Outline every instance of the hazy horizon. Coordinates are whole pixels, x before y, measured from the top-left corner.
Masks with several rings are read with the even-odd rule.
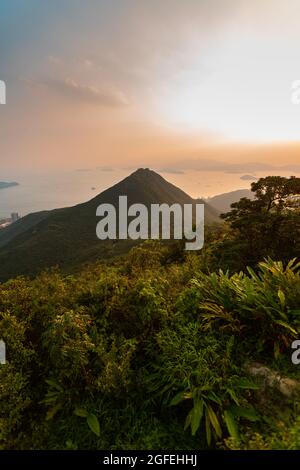
[[[12,212],[18,212],[21,217],[29,213],[71,206],[88,201],[96,195],[117,183],[135,171],[138,168],[124,168],[114,169],[108,168],[82,168],[71,171],[66,171],[29,174],[20,173],[18,178],[10,178],[8,173],[6,180],[16,180],[20,185],[0,190],[0,219],[9,217]],[[168,181],[181,189],[194,198],[209,198],[220,194],[242,189],[249,189],[252,182],[269,174],[277,175],[279,171],[273,170],[255,172],[256,176],[249,174],[241,175],[232,168],[227,173],[223,171],[200,171],[194,170],[173,172],[166,169],[162,171],[151,167]],[[287,170],[281,172],[282,176],[292,176]]]
[[[114,183],[118,175],[139,167],[151,167],[193,196],[208,196],[250,186],[250,182],[243,180],[243,176],[257,177],[268,174],[300,175],[300,140],[299,131],[300,107],[291,103],[291,84],[300,77],[298,54],[300,2],[296,0],[255,0],[251,3],[245,0],[182,1],[178,0],[118,0],[111,2],[103,0],[39,2],[35,0],[5,0],[1,2],[0,31],[1,64],[0,79],[5,80],[7,88],[7,104],[0,107],[0,131],[1,179],[38,181],[38,175],[67,172],[75,175],[77,170],[97,171],[99,190]],[[87,196],[83,181],[78,190],[82,196]],[[1,200],[10,193],[1,192]],[[76,174],[73,184],[79,184]]]

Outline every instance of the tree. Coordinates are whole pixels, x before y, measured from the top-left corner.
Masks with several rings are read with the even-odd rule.
[[[293,176],[289,178],[277,176],[269,176],[261,179],[251,185],[251,190],[256,194],[254,199],[243,198],[231,205],[231,211],[221,215],[230,227],[228,235],[217,247],[217,255],[223,264],[230,269],[242,269],[247,265],[254,266],[260,261],[269,256],[274,259],[281,260],[286,262],[292,258],[300,258],[300,179]]]

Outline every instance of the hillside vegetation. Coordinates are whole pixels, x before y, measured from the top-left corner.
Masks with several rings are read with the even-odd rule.
[[[129,253],[108,263],[96,263],[72,275],[62,274],[57,270],[46,271],[34,279],[19,277],[0,284],[0,334],[7,346],[7,364],[0,366],[0,449],[300,449],[300,366],[291,362],[293,340],[300,339],[300,264],[297,258],[299,213],[294,195],[298,192],[298,180],[272,177],[253,184],[256,198],[252,201],[242,199],[225,218],[225,225],[207,229],[205,248],[198,253],[184,252],[182,243],[167,245],[149,240],[134,248]],[[266,225],[272,228],[274,241],[269,232],[261,229]],[[273,258],[260,257],[269,251]],[[246,224],[252,236],[246,238]]]
[[[121,265],[109,266],[99,265],[76,276],[63,277],[57,272],[46,273],[34,280],[16,279],[0,286],[1,335],[7,344],[8,364],[0,367],[1,428],[0,441],[3,449],[27,449],[31,448],[130,449],[192,449],[210,446],[251,446],[254,440],[267,447],[295,447],[300,445],[300,423],[298,419],[299,395],[285,396],[277,390],[265,388],[265,384],[248,374],[247,366],[254,361],[269,366],[280,374],[300,379],[299,368],[291,363],[291,344],[300,331],[300,285],[299,264],[291,263],[286,267],[272,261],[261,263],[258,273],[228,275],[224,273],[203,274],[200,262],[195,255],[189,256],[183,264],[169,263],[167,250],[146,243],[145,247],[135,248]],[[280,429],[287,442],[277,435]]]

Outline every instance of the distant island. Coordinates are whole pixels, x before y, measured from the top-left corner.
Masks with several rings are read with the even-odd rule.
[[[5,189],[10,187],[17,186],[20,184],[16,182],[1,182],[0,180],[0,189]]]

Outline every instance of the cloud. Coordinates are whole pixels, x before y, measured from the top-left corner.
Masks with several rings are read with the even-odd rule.
[[[62,60],[58,57],[50,55],[49,57],[48,55],[48,60],[50,64],[57,65],[58,65],[62,64]]]
[[[23,79],[21,80],[31,87],[40,88],[45,88],[73,101],[88,103],[105,107],[118,108],[128,106],[129,102],[124,93],[116,89],[105,87],[100,88],[95,86],[82,84],[71,78],[68,78],[63,80],[57,79],[34,80],[30,79]]]
[[[281,167],[282,170],[295,172],[296,173],[300,173],[300,165],[295,164],[291,164],[289,165],[285,165]]]
[[[245,174],[247,175],[242,175],[240,178],[241,180],[246,181],[256,181],[258,178],[252,175]]]
[[[104,166],[102,167],[97,167],[97,170],[99,170],[103,172],[113,172],[114,170],[114,168],[108,166]]]
[[[90,59],[85,59],[83,62],[84,67],[88,68],[92,68],[94,65],[93,61],[89,60]]]
[[[220,172],[228,174],[242,174],[241,179],[248,180],[257,180],[251,173],[274,171],[290,171],[296,173],[300,173],[300,165],[293,164],[282,166],[265,163],[257,162],[233,163],[228,163],[220,161],[207,159],[187,159],[173,163],[172,171],[185,171],[189,170],[211,172]]]
[[[182,174],[186,173],[182,170],[174,168],[162,168],[164,169],[159,169],[157,170],[161,173],[176,174],[174,175],[179,174],[177,175]]]
[[[260,171],[266,171],[275,169],[276,168],[272,165],[263,163],[255,162],[244,162],[246,163],[238,164],[225,164],[225,165],[221,171],[223,171],[226,173],[233,174],[237,174],[242,173],[245,171],[253,172]]]
[[[233,163],[229,163],[211,159],[185,159],[185,160],[174,163],[173,170],[185,170],[206,171],[221,172],[231,174],[242,174],[246,172],[252,173],[258,171],[266,171],[271,170],[275,168],[273,165],[257,162]]]
[[[88,85],[84,85],[79,83],[73,79],[69,78],[62,81],[54,80],[48,81],[48,85],[53,89],[67,97],[81,101],[100,105],[106,107],[120,107],[127,106],[129,103],[125,95],[121,92],[116,90],[110,89],[101,89],[97,87]]]

